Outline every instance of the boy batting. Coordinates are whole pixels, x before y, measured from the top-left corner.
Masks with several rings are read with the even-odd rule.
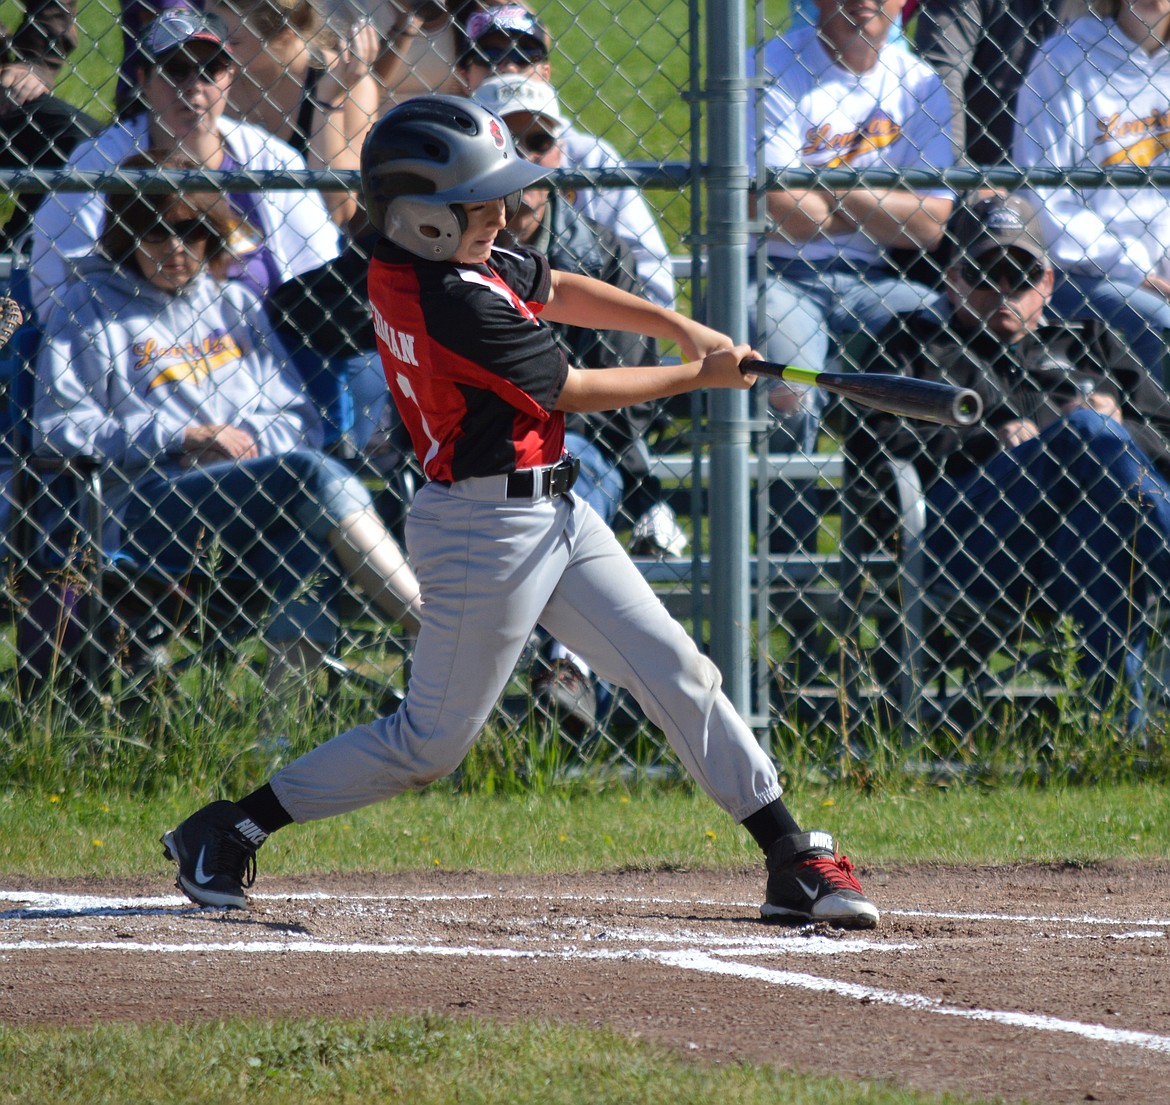
[[[762,914],[767,919],[869,928],[879,917],[828,833],[802,831],[782,800],[776,769],[721,689],[719,671],[661,604],[606,524],[572,492],[578,465],[563,452],[564,413],[606,411],[706,388],[747,388],[754,380],[738,367],[751,348],[672,311],[586,277],[550,270],[542,254],[496,244],[521,191],[546,173],[519,157],[500,119],[465,98],[422,95],[395,107],[374,126],[363,147],[361,174],[369,218],[382,235],[368,270],[371,305],[386,378],[427,479],[412,503],[405,537],[425,604],[406,698],[395,714],[349,729],[296,760],[239,802],[216,801],[162,836],[167,856],[178,863],[178,885],[195,903],[244,908],[258,850],[268,835],[290,824],[340,815],[449,775],[463,759],[498,701],[533,628],[538,624],[581,656],[598,675],[628,690],[705,792],[752,835],[764,851],[768,875]],[[569,367],[545,321],[631,331],[678,344],[687,360],[677,365],[581,370]]]

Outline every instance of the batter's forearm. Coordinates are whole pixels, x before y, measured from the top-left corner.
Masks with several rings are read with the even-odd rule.
[[[596,279],[578,274],[554,270],[552,274],[552,293],[541,315],[545,321],[597,330],[619,330],[644,334],[649,337],[672,339],[674,334],[667,332],[674,312],[628,292]]]
[[[595,370],[570,369],[568,378],[556,404],[556,409],[568,413],[586,414],[617,410],[637,404],[686,393],[701,386],[699,382],[701,362],[693,361],[670,365],[636,366]]]

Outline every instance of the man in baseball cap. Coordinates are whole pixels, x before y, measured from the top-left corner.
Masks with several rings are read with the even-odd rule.
[[[1021,250],[1036,260],[1045,261],[1047,257],[1042,229],[1037,211],[1027,199],[1020,195],[997,196],[980,199],[973,204],[961,206],[956,212],[949,228],[949,234],[961,253],[967,258],[973,260],[992,249],[1007,250]]]
[[[895,319],[877,339],[868,371],[891,372],[975,389],[983,399],[984,419],[963,431],[865,411],[850,429],[847,448],[861,473],[875,472],[890,455],[914,462],[926,494],[927,508],[923,545],[937,624],[973,628],[970,611],[978,613],[979,632],[957,633],[921,673],[924,683],[951,667],[974,645],[980,664],[1022,632],[1026,615],[1051,623],[1063,615],[1076,630],[1073,648],[1082,681],[1079,694],[1105,717],[1124,717],[1129,726],[1140,724],[1142,613],[1150,603],[1166,604],[1170,547],[1170,401],[1119,332],[1100,322],[1053,319],[1049,305],[1055,281],[1033,207],[1019,195],[978,199],[952,217],[948,227],[956,253],[946,273],[950,316]],[[990,651],[980,651],[991,608],[1019,612]],[[1113,695],[1121,683],[1133,697],[1121,711]]]
[[[959,208],[948,225],[948,234],[954,246],[954,259],[948,271],[948,292],[960,323],[986,331],[1003,341],[1016,342],[1039,325],[1052,292],[1055,276],[1047,257],[1038,214],[1028,200],[1018,195],[987,197]]]

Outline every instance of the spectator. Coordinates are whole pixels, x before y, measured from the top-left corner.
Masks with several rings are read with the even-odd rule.
[[[324,10],[328,24],[341,32],[358,21],[374,26],[379,43],[374,70],[380,89],[379,115],[389,108],[414,96],[433,93],[460,94],[464,89],[456,65],[468,45],[464,30],[468,15],[500,0],[346,0],[324,0]]]
[[[47,3],[29,11],[17,33],[10,39],[9,56],[14,59],[0,65],[0,169],[55,169],[62,166],[77,143],[98,133],[102,124],[82,110],[51,93],[63,56],[77,46],[71,6]],[[23,238],[44,194],[14,195],[14,209],[0,232],[0,252],[9,253]]]
[[[1085,9],[1085,0],[921,0],[917,8],[916,43],[919,55],[940,74],[950,96],[953,110],[952,136],[957,160],[984,166],[1009,164],[1016,96],[1036,46]]]
[[[39,362],[34,419],[35,450],[44,455],[99,457],[105,464],[106,496],[119,530],[105,539],[175,577],[226,580],[270,596],[273,614],[265,629],[274,680],[314,665],[333,642],[336,624],[325,598],[343,576],[357,584],[388,619],[415,631],[420,608],[418,584],[398,547],[373,511],[369,492],[351,472],[319,451],[320,421],[251,291],[236,281],[223,282],[237,218],[225,198],[213,192],[182,195],[110,195],[98,255],[87,260],[50,318]],[[126,167],[195,168],[182,156],[145,155],[128,160]],[[318,581],[314,592],[304,590],[310,577]]]
[[[140,73],[148,63],[142,45],[149,27],[156,17],[166,11],[203,10],[203,0],[121,0],[121,21],[123,37],[123,53],[115,93],[116,114],[120,118],[127,118],[142,111]]]
[[[858,9],[830,0],[818,0],[818,26],[801,28],[768,44],[763,54],[764,130],[759,136],[767,168],[944,169],[953,163],[949,131],[950,105],[938,75],[908,51],[888,45],[889,30],[903,8],[900,0]],[[918,192],[901,187],[788,188],[767,193],[769,275],[766,284],[766,319],[756,325],[766,340],[768,360],[822,370],[829,358],[831,338],[841,342],[858,331],[873,338],[895,314],[922,309],[938,297],[929,288],[906,280],[891,264],[889,253],[894,248],[932,248],[939,242],[954,199],[944,188]],[[781,384],[770,390],[770,403],[783,420],[771,448],[813,450],[825,396]]]
[[[52,93],[61,69],[68,57],[78,46],[78,34],[76,26],[76,0],[30,0],[24,7],[24,16],[16,31],[11,34],[0,24],[3,47],[0,63],[0,116],[6,115]]]
[[[818,14],[816,0],[792,0],[790,7],[790,16],[789,29],[816,25]],[[904,30],[905,25],[909,23],[918,7],[918,0],[907,0],[899,18],[893,22],[889,35],[888,42],[910,48]]]
[[[1097,322],[1047,324],[1044,314],[1055,282],[1034,208],[1021,196],[987,198],[957,213],[953,232],[963,257],[947,270],[950,318],[888,329],[872,367],[977,389],[984,401],[984,418],[974,426],[956,429],[868,413],[848,442],[864,473],[883,452],[914,460],[930,503],[926,542],[932,583],[984,609],[1006,601],[1021,612],[1044,608],[1073,618],[1084,638],[1079,664],[1099,707],[1108,704],[1118,675],[1124,673],[1135,696],[1142,690],[1134,679],[1145,644],[1140,631],[1143,610],[1170,577],[1170,401],[1118,333]]]
[[[681,555],[688,541],[669,505],[661,499],[661,486],[650,476],[645,438],[655,422],[658,407],[649,402],[602,414],[578,414],[566,416],[565,449],[581,462],[576,490],[612,528],[627,503],[635,517],[653,510],[655,518],[635,524],[635,531],[653,533],[655,521],[671,546],[657,551]],[[525,189],[507,227],[519,244],[544,254],[553,270],[579,273],[636,294],[645,294],[627,245],[608,230],[581,214],[544,181]],[[505,120],[520,155],[551,171],[564,164],[560,139],[568,124],[552,86],[541,77],[510,74],[489,78],[477,87],[472,99]],[[610,697],[608,685],[600,686],[584,660],[553,639],[542,650],[548,663],[539,666],[531,679],[535,698],[558,711],[562,721],[583,730],[595,726],[602,699]],[[555,325],[551,327],[571,366],[592,369],[661,363],[656,341],[634,333]]]
[[[222,0],[208,9],[221,18],[228,32],[228,46],[240,70],[228,93],[228,106],[237,118],[261,127],[285,141],[313,168],[347,171],[359,169],[361,144],[378,112],[379,89],[371,69],[378,45],[377,34],[370,24],[356,24],[340,36],[327,28],[311,0]],[[336,223],[344,227],[357,211],[355,194],[328,190],[322,194]]]
[[[178,9],[161,14],[150,28],[144,46],[149,61],[142,71],[144,105],[134,117],[113,123],[94,138],[77,144],[66,166],[75,170],[112,170],[134,152],[181,152],[200,167],[211,171],[304,169],[304,160],[285,143],[256,126],[224,117],[226,98],[237,70],[226,44],[226,31],[218,18]],[[338,233],[318,192],[276,191],[240,193],[229,197],[245,221],[233,250],[242,258],[231,275],[246,281],[262,296],[275,284],[337,255]],[[101,195],[90,193],[54,193],[41,205],[34,220],[31,268],[33,304],[42,319],[78,258],[92,255],[101,230],[104,208]]]
[[[467,27],[469,46],[459,65],[468,90],[472,93],[489,77],[500,74],[537,75],[552,84],[549,34],[533,12],[518,4],[505,4],[469,16]],[[606,227],[630,246],[648,299],[671,309],[674,304],[674,281],[669,252],[654,215],[639,190],[631,188],[579,188],[568,194],[573,206],[601,226]],[[613,147],[602,139],[586,133],[569,123],[561,134],[562,166],[565,170],[593,170],[622,167],[624,162]]]
[[[1012,159],[1022,168],[1107,170],[1114,167],[1144,168],[1164,161],[1167,109],[1170,104],[1170,56],[1166,44],[1170,7],[1164,0],[1138,5],[1120,0],[1095,0],[1092,11],[1043,44],[1033,58],[1018,97]],[[1061,317],[1101,320],[1120,329],[1156,379],[1165,383],[1163,368],[1170,315],[1170,194],[1163,186],[1143,185],[1128,187],[1037,187],[1031,195],[1040,206],[1048,249],[1058,274],[1051,304]]]

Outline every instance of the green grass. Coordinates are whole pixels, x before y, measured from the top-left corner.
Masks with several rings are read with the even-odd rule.
[[[128,1102],[191,1103],[246,1101],[248,1105],[297,1105],[410,1101],[414,1105],[497,1103],[540,1105],[673,1102],[677,1105],[775,1105],[904,1105],[957,1102],[952,1096],[910,1094],[876,1085],[810,1079],[769,1068],[739,1064],[711,1068],[688,1062],[662,1048],[629,1041],[613,1033],[544,1023],[503,1026],[479,1021],[430,1016],[346,1021],[312,1019],[146,1027],[103,1025],[91,1030],[0,1030],[0,1065],[5,1071],[0,1103],[55,1102],[64,1105],[124,1105]]]
[[[645,785],[593,794],[491,797],[453,794],[441,786],[337,818],[289,828],[269,840],[260,856],[261,877],[340,873],[463,870],[521,874],[630,869],[762,869],[759,851],[746,834],[704,796],[682,786],[671,790]],[[786,796],[801,823],[833,832],[846,850],[862,865],[939,864],[1091,863],[1111,859],[1165,859],[1170,832],[1170,806],[1160,785],[1138,783],[1110,786],[1033,789],[910,785],[873,796],[843,787],[798,787]],[[157,877],[161,887],[168,885],[172,869],[161,857],[158,835],[205,801],[235,793],[174,789],[169,795],[144,798],[109,788],[104,792],[51,793],[11,790],[0,798],[0,876],[23,879],[54,876]]]

